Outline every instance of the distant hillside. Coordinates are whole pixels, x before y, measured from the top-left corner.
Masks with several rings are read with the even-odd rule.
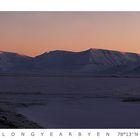
[[[33,58],[32,57],[24,56],[15,53],[7,52],[0,52],[0,71],[3,72],[25,72],[50,73],[61,73],[70,72],[80,73],[107,74],[117,74],[134,73],[139,73],[140,71],[140,55],[135,53],[132,53],[108,50],[98,49],[87,49],[89,50],[79,52],[65,51],[58,50],[54,51],[47,52]]]

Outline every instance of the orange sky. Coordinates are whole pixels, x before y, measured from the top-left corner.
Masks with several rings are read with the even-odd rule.
[[[0,12],[0,50],[3,51],[17,52],[18,53],[27,55],[34,56],[47,51],[54,50],[67,50],[80,51],[85,50],[91,48],[96,48],[117,50],[124,51],[135,52],[140,53],[140,12]]]

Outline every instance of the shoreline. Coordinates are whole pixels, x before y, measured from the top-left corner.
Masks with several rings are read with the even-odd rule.
[[[36,123],[27,119],[24,115],[20,114],[15,111],[12,111],[6,110],[2,108],[0,108],[0,129],[4,128],[7,129],[11,129],[15,128],[26,129],[26,128],[30,129],[35,128],[35,129],[39,128],[37,129],[43,128],[43,127]]]

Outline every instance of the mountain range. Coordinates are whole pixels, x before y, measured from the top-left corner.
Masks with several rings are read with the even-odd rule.
[[[84,51],[79,52],[65,51],[58,50],[47,52],[44,53],[38,56],[32,57],[16,54],[18,53],[0,51],[0,72],[26,72],[33,73],[31,72],[40,73],[72,73],[103,74],[139,74],[140,72],[140,55],[136,53],[124,52],[110,50],[96,49],[92,48]]]

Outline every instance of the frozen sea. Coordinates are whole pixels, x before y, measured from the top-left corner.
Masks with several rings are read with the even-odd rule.
[[[64,77],[47,76],[41,77],[37,76],[0,76],[0,102],[7,105],[11,106],[11,110],[15,110],[19,113],[25,115],[28,119],[38,123],[45,128],[140,128],[140,101],[132,102],[123,102],[124,99],[133,98],[140,99],[140,88],[139,84],[140,82],[140,78],[99,77],[72,77],[62,76]]]
[[[31,121],[32,120],[37,123],[46,128],[140,128],[140,119],[139,121],[140,115],[140,104],[137,104],[123,103],[113,99],[84,99],[76,100],[60,99],[56,101],[54,101],[54,100],[48,103],[48,105],[44,106],[31,106],[28,108],[20,108],[19,111],[21,113],[28,117]]]

